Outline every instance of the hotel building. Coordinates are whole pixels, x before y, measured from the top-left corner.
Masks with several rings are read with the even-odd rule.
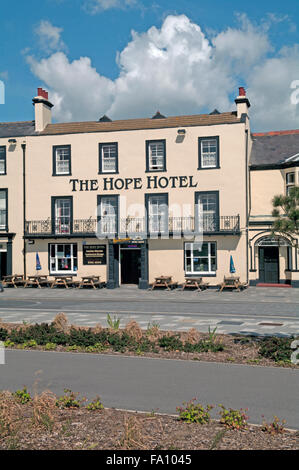
[[[68,274],[74,276],[99,275],[109,289],[125,284],[135,284],[144,290],[159,275],[168,275],[181,284],[186,277],[201,277],[212,286],[218,285],[229,272],[232,255],[236,271],[242,282],[256,283],[288,283],[299,287],[298,254],[298,239],[287,237],[271,237],[271,201],[274,195],[287,192],[292,185],[298,185],[299,131],[269,134],[250,134],[249,104],[244,88],[240,88],[235,111],[186,116],[166,117],[159,112],[150,118],[111,121],[106,115],[93,122],[51,123],[51,105],[46,91],[39,87],[37,95],[33,100],[35,117],[33,122],[0,123],[0,274],[36,274],[36,253],[42,267],[38,273],[53,276]]]

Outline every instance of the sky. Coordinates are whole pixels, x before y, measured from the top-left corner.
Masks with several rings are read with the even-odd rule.
[[[106,113],[111,119],[123,119],[153,116],[158,109],[165,116],[175,115],[209,113],[216,108],[221,112],[233,111],[239,86],[244,86],[251,104],[250,113],[252,131],[299,129],[299,0],[266,0],[260,1],[212,0],[64,0],[0,0],[0,80],[5,84],[5,103],[0,105],[0,122],[34,120],[32,101],[40,85],[49,92],[49,98],[53,105],[53,122],[97,120]]]

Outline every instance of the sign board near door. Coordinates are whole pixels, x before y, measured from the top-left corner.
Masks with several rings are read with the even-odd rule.
[[[106,250],[106,245],[83,245],[83,265],[106,265],[107,263]]]

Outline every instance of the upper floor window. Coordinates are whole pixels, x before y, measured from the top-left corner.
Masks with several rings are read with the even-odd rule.
[[[290,192],[290,191],[294,186],[295,188],[295,172],[291,172],[286,174],[286,195],[288,196]]]
[[[146,201],[148,224],[148,230],[150,234],[165,233],[168,231],[168,194],[153,194],[151,195],[146,195]]]
[[[4,190],[0,190],[0,230],[7,230],[7,191],[5,188]]]
[[[5,175],[6,173],[6,147],[4,146],[0,146],[0,175]]]
[[[118,232],[118,195],[112,195],[110,196],[98,196],[98,217],[99,221],[98,230],[99,234],[107,236],[119,233]]]
[[[153,141],[146,141],[146,171],[166,171],[166,140],[155,140]]]
[[[53,174],[54,176],[67,175],[71,175],[71,147],[70,145],[66,145],[64,146],[54,146],[53,149]]]
[[[52,200],[52,208],[54,232],[56,234],[62,235],[71,233],[72,223],[72,197],[53,197]]]
[[[118,143],[103,143],[99,145],[99,173],[118,173]]]
[[[215,137],[199,137],[199,169],[204,169],[219,168],[219,136]]]
[[[202,229],[204,233],[205,232],[213,232],[217,231],[219,223],[219,193],[216,191],[209,192],[199,192],[195,193],[196,212],[196,216],[198,223],[198,229]]]

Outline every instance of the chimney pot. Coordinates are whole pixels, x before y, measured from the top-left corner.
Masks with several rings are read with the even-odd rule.
[[[239,87],[239,96],[246,96],[246,91],[244,87]]]

